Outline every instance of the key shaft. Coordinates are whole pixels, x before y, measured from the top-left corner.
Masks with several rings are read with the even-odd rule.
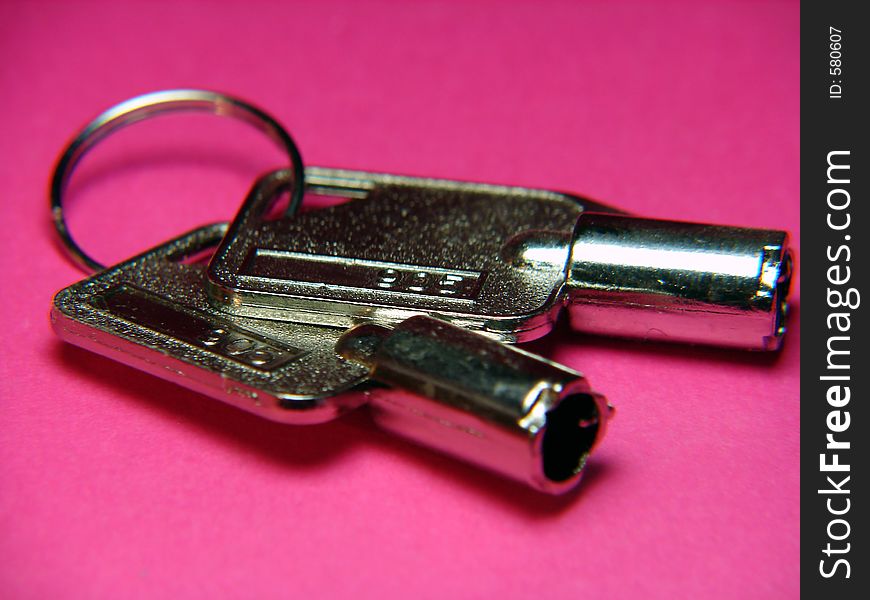
[[[618,215],[586,213],[579,218],[574,234],[567,272],[569,315],[574,329],[599,334],[738,347],[759,350],[777,350],[783,341],[792,259],[786,232],[645,219]]]
[[[390,328],[372,324],[359,325],[343,335],[336,348],[340,354],[369,367],[372,378],[391,387],[371,389],[369,404],[377,422],[389,431],[523,482],[551,495],[565,492],[577,486],[589,454],[604,435],[612,409],[601,395],[592,391],[582,374],[543,358],[436,319],[419,315]]]

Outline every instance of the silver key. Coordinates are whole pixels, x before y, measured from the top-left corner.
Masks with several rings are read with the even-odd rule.
[[[368,369],[338,357],[333,349],[344,330],[300,324],[232,317],[211,307],[204,289],[204,263],[196,260],[199,255],[212,251],[227,229],[225,224],[198,229],[60,291],[55,297],[51,314],[54,329],[62,339],[270,419],[288,423],[313,423],[327,421],[367,400],[360,385],[368,379]]]
[[[562,493],[578,485],[588,454],[603,435],[611,411],[601,395],[592,392],[581,374],[531,354],[435,319],[422,316],[400,324],[394,333],[381,327],[350,330],[231,316],[210,307],[204,288],[204,258],[227,230],[223,224],[197,230],[67,288],[56,294],[51,315],[54,329],[62,339],[264,417],[285,423],[304,424],[324,422],[373,398],[379,423],[406,437],[513,478],[547,493]],[[366,384],[370,377],[396,387],[391,389]],[[337,343],[347,358],[336,353]]]
[[[306,174],[309,193],[343,196],[352,199],[343,204],[284,218],[268,218],[274,197],[254,191],[247,198],[208,268],[209,292],[215,306],[235,315],[344,327],[365,321],[394,324],[417,314],[429,314],[508,342],[531,340],[548,332],[561,309],[567,306],[573,327],[580,331],[757,349],[777,349],[782,341],[791,263],[786,232],[661,221],[632,217],[570,195],[531,189],[308,167]]]

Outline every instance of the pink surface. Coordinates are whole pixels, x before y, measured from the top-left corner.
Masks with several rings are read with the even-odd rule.
[[[283,428],[57,341],[46,317],[52,294],[81,276],[53,245],[46,200],[47,180],[57,152],[79,126],[111,103],[150,90],[190,85],[229,91],[268,109],[292,130],[308,163],[563,189],[589,195],[645,215],[789,229],[799,249],[798,2],[480,3],[337,3],[5,3],[0,6],[0,41],[3,331],[0,419],[0,594],[6,598],[293,597],[789,598],[798,595],[799,505],[798,287],[787,345],[779,357],[576,337],[563,330],[529,347],[584,371],[619,409],[578,495],[551,499],[375,430],[363,411],[318,428]],[[88,248],[107,261],[121,258],[201,223],[229,218],[255,174],[281,162],[268,145],[240,124],[207,117],[170,117],[124,131],[88,157],[72,187],[71,222]]]

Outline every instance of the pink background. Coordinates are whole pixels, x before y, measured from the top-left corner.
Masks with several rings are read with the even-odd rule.
[[[584,371],[619,409],[578,495],[549,498],[379,432],[362,411],[325,426],[296,428],[272,424],[55,340],[47,316],[52,294],[81,276],[54,246],[45,193],[55,156],[72,133],[103,108],[137,93],[185,85],[239,94],[269,111],[292,130],[308,163],[572,190],[645,215],[788,229],[799,249],[799,11],[797,2],[379,3],[329,3],[5,2],[0,5],[0,161],[3,327],[0,417],[0,594],[6,598],[293,597],[789,598],[797,596],[799,569],[799,341],[796,280],[789,340],[780,356],[624,342],[558,333],[529,347]],[[126,130],[87,157],[71,188],[70,221],[85,245],[106,262],[117,260],[201,223],[230,218],[256,173],[281,164],[281,157],[244,125],[207,116],[170,117]]]

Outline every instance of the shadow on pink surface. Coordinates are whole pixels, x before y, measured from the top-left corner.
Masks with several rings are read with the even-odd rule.
[[[254,452],[260,458],[289,471],[326,470],[349,454],[365,447],[407,461],[441,479],[484,496],[484,501],[496,501],[524,518],[543,519],[557,515],[581,503],[585,495],[592,494],[609,476],[614,466],[593,454],[583,474],[583,480],[578,488],[560,496],[549,496],[437,452],[414,444],[379,429],[370,418],[365,407],[350,412],[329,423],[303,426],[287,425],[263,419],[99,355],[57,341],[52,345],[53,359],[69,377],[83,377],[100,386],[120,402],[134,401],[161,418],[169,418],[198,437],[205,436],[237,451]]]
[[[709,346],[695,346],[682,343],[672,343],[661,341],[645,341],[630,339],[624,339],[579,333],[570,329],[567,319],[562,315],[551,333],[544,337],[522,345],[524,349],[546,356],[552,356],[558,348],[567,349],[572,346],[594,351],[600,350],[641,358],[657,357],[678,361],[687,361],[687,367],[691,367],[692,362],[706,364],[713,367],[721,365],[731,365],[751,368],[760,372],[768,372],[773,369],[786,367],[786,362],[790,361],[792,352],[798,352],[800,347],[799,325],[800,321],[800,305],[798,300],[790,300],[787,321],[787,329],[781,350],[773,352],[747,351]]]

